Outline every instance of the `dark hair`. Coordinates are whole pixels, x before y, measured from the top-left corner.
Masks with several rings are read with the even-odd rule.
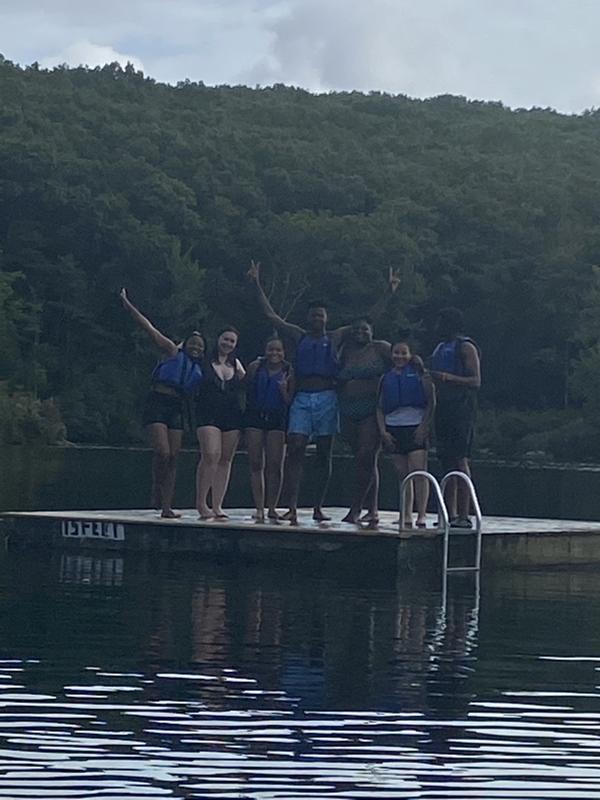
[[[450,334],[455,334],[461,332],[464,326],[464,317],[462,311],[455,307],[447,307],[440,310],[438,314],[438,325],[443,326],[446,332]]]
[[[322,308],[327,310],[328,306],[323,300],[318,299],[310,300],[307,306],[307,312],[314,308]]]
[[[239,333],[238,329],[231,325],[223,327],[218,331],[211,354],[211,361],[217,362],[219,356],[218,349],[218,339],[226,332],[230,332],[234,333],[239,341]],[[227,354],[226,363],[234,367],[236,366],[237,341],[236,346],[228,356]]]
[[[183,348],[191,338],[196,337],[200,338],[203,343],[206,349],[206,340],[204,336],[199,330],[194,330],[186,336],[182,343]]]
[[[424,370],[424,364],[422,358],[414,352],[414,346],[410,336],[399,334],[394,339],[391,346],[392,351],[397,345],[404,344],[409,348],[411,355],[410,363],[415,367],[420,374],[423,374]]]
[[[360,315],[362,316],[357,316],[352,319],[350,325],[353,327],[360,323],[365,322],[371,327],[373,326],[373,322],[371,318],[367,315]]]
[[[284,342],[282,337],[276,334],[271,334],[265,341],[265,346],[264,344],[265,349],[272,342],[280,342],[285,352],[285,347]]]

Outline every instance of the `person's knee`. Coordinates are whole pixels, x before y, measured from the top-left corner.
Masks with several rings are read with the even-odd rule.
[[[249,467],[251,472],[255,474],[263,472],[264,466],[264,462],[261,456],[257,455],[249,458]]]
[[[292,460],[296,460],[301,459],[304,455],[306,447],[306,443],[304,441],[291,438],[288,444],[287,452],[288,458]]]
[[[155,459],[163,465],[168,465],[169,461],[171,455],[168,446],[164,445],[157,445],[154,449],[154,455]]]
[[[222,455],[220,449],[207,448],[201,452],[201,463],[206,466],[211,467],[217,466],[220,461]]]

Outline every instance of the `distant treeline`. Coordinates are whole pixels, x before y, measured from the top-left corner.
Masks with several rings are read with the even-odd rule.
[[[58,413],[72,442],[126,443],[140,438],[139,405],[155,355],[117,302],[117,290],[124,285],[137,305],[165,332],[175,337],[200,326],[210,334],[222,323],[236,324],[242,334],[242,357],[254,357],[270,328],[259,315],[244,276],[250,258],[260,259],[273,304],[295,321],[303,317],[305,301],[317,296],[329,302],[334,323],[344,322],[369,306],[383,289],[388,265],[401,269],[403,287],[375,334],[388,338],[410,326],[422,354],[431,351],[436,311],[453,304],[465,311],[468,332],[481,344],[483,377],[480,447],[505,456],[539,449],[562,458],[600,458],[600,346],[600,111],[571,117],[542,109],[512,111],[498,103],[471,102],[451,95],[423,101],[377,93],[333,93],[316,96],[295,88],[210,87],[186,81],[175,87],[159,84],[128,67],[24,69],[0,58],[0,438],[16,440],[55,436]]]

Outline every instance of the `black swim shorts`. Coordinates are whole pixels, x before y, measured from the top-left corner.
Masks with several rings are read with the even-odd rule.
[[[477,409],[477,399],[474,391],[458,393],[445,397],[440,394],[435,413],[435,427],[437,456],[444,470],[449,471],[457,467],[457,462],[463,459],[471,457]]]
[[[144,426],[155,423],[164,424],[169,430],[183,430],[183,400],[177,396],[154,391],[150,391],[146,399],[143,411],[142,421]]]
[[[427,442],[415,443],[415,432],[419,426],[417,425],[407,425],[405,426],[386,426],[386,430],[394,439],[394,448],[393,453],[399,455],[405,455],[415,451],[427,449]]]

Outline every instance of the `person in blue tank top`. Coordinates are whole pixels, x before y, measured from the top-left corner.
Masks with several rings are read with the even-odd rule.
[[[470,461],[477,410],[477,394],[481,384],[480,354],[479,347],[473,339],[462,334],[464,326],[462,311],[455,308],[446,308],[439,312],[437,332],[441,339],[431,355],[431,373],[436,385],[438,399],[435,417],[435,427],[437,454],[444,472],[461,471],[470,476]],[[472,524],[469,516],[470,508],[470,496],[466,483],[449,480],[446,491],[446,500],[452,527],[471,528]]]
[[[418,470],[427,470],[428,452],[428,438],[435,407],[435,393],[430,376],[424,369],[422,360],[412,353],[411,345],[404,337],[393,343],[392,350],[393,368],[383,376],[380,383],[377,418],[384,447],[391,453],[400,482],[411,472]],[[414,480],[414,492],[417,509],[416,525],[420,528],[426,528],[426,513],[429,490],[427,479],[419,478]],[[399,521],[403,528],[413,528],[413,488],[411,483],[406,493],[405,518]]]
[[[293,524],[298,524],[297,507],[306,447],[312,438],[316,444],[316,455],[313,472],[315,484],[318,488],[313,506],[313,520],[320,522],[330,519],[322,509],[331,474],[333,438],[338,429],[338,404],[336,390],[338,368],[338,348],[351,329],[348,325],[327,331],[328,316],[325,302],[313,301],[307,306],[306,329],[288,322],[275,312],[260,284],[260,264],[252,261],[248,275],[255,287],[258,300],[265,315],[273,324],[280,334],[286,336],[296,345],[296,355],[294,364],[296,391],[289,411],[288,432],[287,479],[289,511],[286,517]],[[382,312],[388,298],[381,298],[369,315],[373,318]],[[389,284],[392,294],[400,283],[399,277],[390,269]]]
[[[246,378],[246,409],[244,417],[245,436],[248,453],[252,491],[256,510],[255,517],[257,523],[265,520],[265,485],[268,518],[276,522],[281,520],[276,508],[281,492],[288,410],[293,394],[293,370],[285,359],[284,345],[280,338],[272,337],[267,341],[264,356],[253,361],[248,367]]]
[[[164,356],[153,371],[151,389],[146,400],[143,416],[143,424],[153,451],[152,472],[152,505],[161,509],[161,516],[165,518],[175,518],[179,516],[172,508],[175,485],[177,460],[182,442],[184,401],[195,394],[202,383],[203,375],[201,363],[205,352],[205,340],[201,333],[194,331],[179,345],[160,332],[129,300],[126,290],[122,288],[120,295],[122,304],[136,322],[148,335]]]

